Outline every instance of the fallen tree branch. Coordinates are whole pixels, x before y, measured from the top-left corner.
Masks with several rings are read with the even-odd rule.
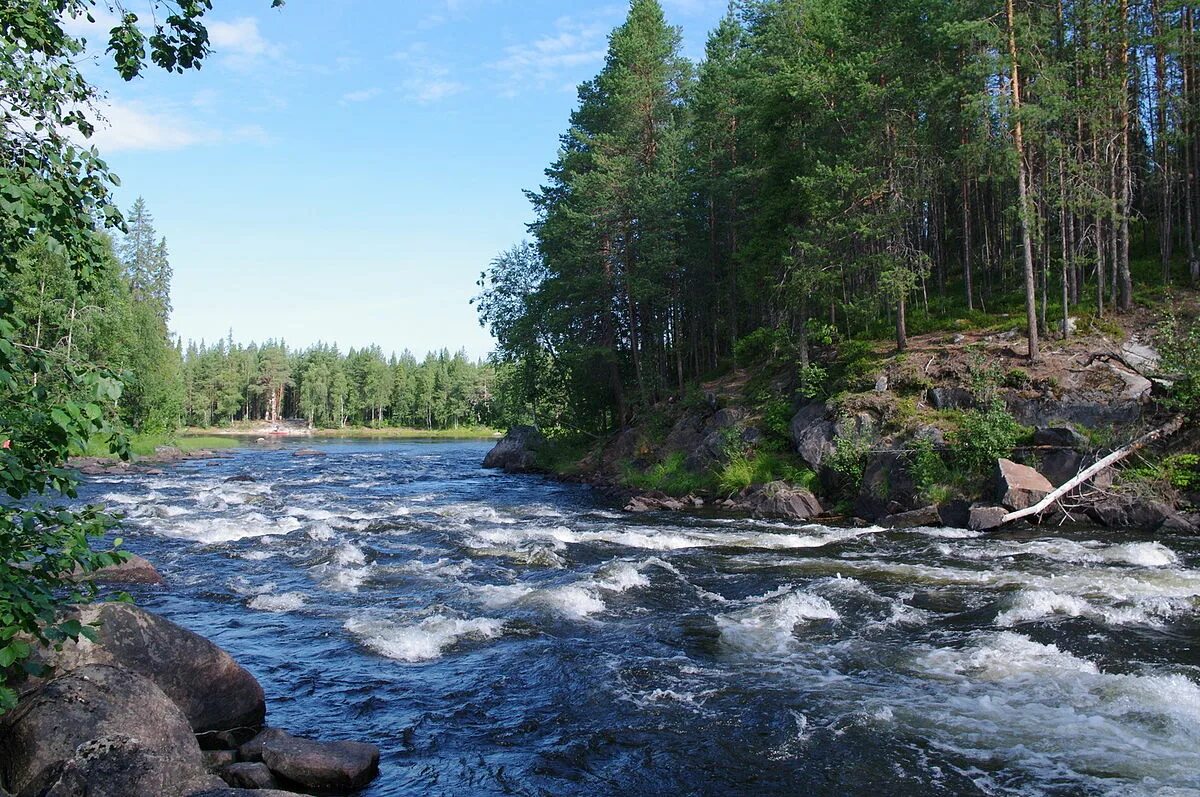
[[[1123,447],[1112,452],[1079,473],[1073,478],[1051,492],[1036,504],[1027,508],[1006,513],[1001,520],[1001,525],[1032,515],[1040,514],[1061,498],[1100,472],[1110,467],[1155,441],[1173,434],[1181,428],[1185,419],[1181,416],[1177,416],[1164,426],[1150,432]]]

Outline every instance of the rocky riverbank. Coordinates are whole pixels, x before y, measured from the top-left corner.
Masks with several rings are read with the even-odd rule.
[[[93,638],[37,650],[33,659],[38,676],[28,675],[18,685],[22,696],[16,708],[0,717],[0,787],[16,797],[222,797],[352,793],[369,783],[378,774],[379,750],[374,745],[350,741],[319,741],[297,737],[265,725],[267,710],[263,689],[252,675],[216,645],[162,617],[129,604],[105,603],[78,608],[72,618],[93,631]],[[145,560],[96,577],[103,581],[152,583]]]
[[[801,521],[869,523],[887,526],[994,526],[1010,513],[1033,506],[1105,456],[1148,430],[1169,422],[1173,413],[1160,402],[1168,383],[1155,377],[1156,351],[1132,336],[1119,345],[1102,338],[1073,340],[1048,351],[1036,369],[1025,369],[1008,333],[967,339],[962,334],[916,339],[910,352],[870,360],[859,376],[842,382],[852,388],[825,400],[798,399],[794,369],[761,376],[738,371],[704,386],[698,400],[666,402],[640,421],[601,441],[564,467],[556,445],[531,427],[513,428],[487,456],[484,465],[516,472],[539,471],[587,482],[619,494],[630,512],[716,510]],[[1190,481],[1179,485],[1126,477],[1106,467],[1027,521],[1046,524],[1078,523],[1169,532],[1200,531],[1200,494]],[[1157,463],[1197,450],[1197,433],[1185,425],[1183,432],[1140,453]],[[741,467],[741,484],[728,475],[735,465]],[[769,460],[784,477],[756,464]]]

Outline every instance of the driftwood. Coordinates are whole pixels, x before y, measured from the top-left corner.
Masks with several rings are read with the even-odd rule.
[[[1046,510],[1061,498],[1099,473],[1124,459],[1144,447],[1158,440],[1173,434],[1181,428],[1184,420],[1182,416],[1177,416],[1165,425],[1144,435],[1125,446],[1112,452],[1087,468],[1065,483],[1051,492],[1036,504],[1027,508],[1006,513],[1000,521],[1001,525],[1032,515],[1036,515]]]

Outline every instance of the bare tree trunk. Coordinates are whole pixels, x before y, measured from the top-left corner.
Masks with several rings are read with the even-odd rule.
[[[1027,180],[1021,115],[1021,101],[1018,53],[1016,44],[1013,0],[1006,0],[1009,55],[1011,60],[1011,87],[1014,123],[1014,143],[1018,164],[1018,185],[1023,252],[1027,318],[1028,354],[1030,362],[1036,362],[1039,358],[1035,276],[1031,234],[1029,229],[1030,219],[1029,194]]]
[[[1119,292],[1117,301],[1119,309],[1127,312],[1132,306],[1132,287],[1129,258],[1130,250],[1129,231],[1132,197],[1132,178],[1129,155],[1130,141],[1130,129],[1128,11],[1128,0],[1120,0],[1122,36],[1120,63],[1122,69],[1120,106],[1121,122],[1120,177],[1120,248],[1118,255],[1117,271]]]

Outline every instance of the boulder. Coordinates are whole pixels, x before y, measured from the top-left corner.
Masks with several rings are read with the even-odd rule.
[[[1084,468],[1085,455],[1073,449],[1055,449],[1041,455],[1038,462],[1038,469],[1054,487],[1058,487],[1075,477]]]
[[[655,511],[681,511],[687,508],[691,503],[676,499],[660,492],[651,492],[633,497],[624,508],[627,512],[641,513]]]
[[[292,454],[293,457],[322,457],[327,456],[327,452],[311,448],[301,448],[296,450]]]
[[[818,515],[823,511],[817,498],[807,490],[795,487],[779,480],[766,484],[749,488],[742,498],[741,504],[755,517],[803,521]]]
[[[362,788],[378,774],[379,750],[375,745],[348,741],[323,742],[292,736],[283,731],[274,730],[248,744],[258,743],[255,749],[261,754],[261,759],[270,771],[287,783],[318,791],[346,790]]]
[[[127,560],[116,565],[108,566],[92,572],[80,575],[80,579],[105,584],[128,584],[161,585],[165,583],[161,575],[149,561],[142,557],[135,554],[130,554]]]
[[[1132,497],[1114,497],[1097,503],[1086,510],[1089,517],[1107,527],[1151,531],[1166,531],[1189,532],[1194,531],[1194,527],[1187,518],[1168,504],[1153,500],[1144,500]]]
[[[974,505],[970,507],[967,526],[970,530],[990,530],[1001,526],[1008,510],[1003,507],[986,505]]]
[[[880,526],[891,529],[905,529],[921,527],[937,527],[942,525],[940,514],[937,506],[928,506],[921,508],[888,516],[879,521]]]
[[[976,406],[975,398],[969,390],[957,387],[934,387],[927,391],[926,398],[929,405],[938,410],[958,409],[959,410],[972,408]]]
[[[254,677],[212,642],[159,616],[129,604],[105,603],[84,607],[75,614],[82,623],[98,625],[96,643],[82,637],[76,642],[66,643],[61,651],[42,649],[38,654],[59,673],[95,664],[119,665],[148,678],[177,704],[189,721],[195,734],[261,726],[265,715],[264,692]]]
[[[537,428],[532,426],[516,426],[509,429],[505,436],[488,452],[483,461],[483,468],[502,469],[508,472],[526,472],[534,469],[537,451],[545,442],[545,438]]]
[[[859,494],[856,500],[854,509],[857,516],[873,521],[888,515],[902,513],[920,508],[919,491],[912,476],[909,462],[904,452],[894,451],[883,451],[872,456],[865,467]]]
[[[187,719],[176,704],[149,679],[114,665],[88,665],[46,683],[22,699],[18,707],[0,721],[0,767],[5,782],[21,797],[177,797],[217,785],[221,782],[205,770],[198,745]]]
[[[237,752],[240,759],[247,762],[261,762],[263,758],[263,748],[269,741],[291,738],[287,732],[277,728],[265,728],[251,739],[239,746]]]
[[[1033,445],[1039,447],[1047,447],[1083,450],[1088,446],[1088,442],[1084,436],[1074,429],[1066,426],[1048,426],[1035,429],[1032,438]]]
[[[951,528],[969,528],[971,505],[968,501],[961,499],[952,499],[938,506],[937,510],[942,525]]]
[[[255,477],[249,474],[241,473],[243,474],[237,474],[229,477],[224,480],[227,483],[251,483],[259,481]]]
[[[215,749],[213,750],[202,750],[202,759],[206,768],[212,771],[216,771],[224,767],[237,762],[238,758],[237,751],[230,749]]]
[[[1020,510],[1032,506],[1047,496],[1054,488],[1047,478],[1033,468],[1003,458],[998,460],[994,477],[996,498],[999,504],[1012,510]]]
[[[827,410],[825,404],[810,404],[798,411],[793,417],[790,423],[791,436],[796,450],[803,461],[814,470],[819,470],[824,460],[834,450],[835,424],[826,418]]]
[[[225,766],[219,773],[222,779],[230,786],[251,789],[268,789],[275,788],[279,785],[271,771],[264,762],[240,762]]]

